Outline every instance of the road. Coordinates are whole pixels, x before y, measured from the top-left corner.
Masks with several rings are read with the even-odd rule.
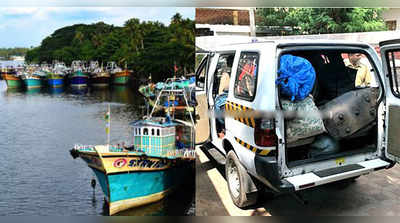
[[[297,216],[301,215],[310,216],[378,216],[400,216],[400,164],[390,169],[377,171],[361,177],[346,186],[342,184],[330,184],[301,191],[300,194],[307,202],[306,206],[302,204],[290,195],[280,195],[270,199],[264,199],[256,205],[247,209],[241,209],[236,207],[231,200],[224,175],[224,167],[218,164],[207,154],[198,147],[196,149],[197,158],[196,163],[196,216],[224,216],[228,215],[237,216]]]

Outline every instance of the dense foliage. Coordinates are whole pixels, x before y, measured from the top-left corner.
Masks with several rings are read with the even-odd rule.
[[[3,58],[7,60],[11,59],[11,56],[24,56],[29,49],[27,48],[0,48],[0,58]]]
[[[66,64],[70,64],[73,60],[82,60],[86,61],[97,60],[105,65],[109,61],[115,61],[122,67],[126,66],[133,71],[133,76],[137,78],[147,77],[150,73],[155,81],[162,80],[174,74],[174,66],[176,65],[178,74],[194,72],[195,51],[194,32],[194,21],[189,19],[183,19],[178,12],[171,19],[170,25],[166,26],[159,22],[141,22],[139,19],[133,18],[126,21],[123,27],[118,27],[101,22],[89,25],[83,24],[78,24],[58,29],[54,33],[43,40],[40,46],[28,51],[25,59],[27,62],[36,63],[46,62],[50,63],[54,60],[64,61]]]
[[[285,35],[302,34],[313,34],[336,33],[359,32],[377,31],[388,30],[382,17],[382,13],[384,9],[380,8],[259,8],[257,11],[257,25],[262,26],[276,26],[281,27],[285,26],[290,29],[282,29],[281,34]]]

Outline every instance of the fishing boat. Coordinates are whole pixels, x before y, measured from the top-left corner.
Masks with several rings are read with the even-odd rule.
[[[21,77],[24,82],[25,85],[27,89],[36,88],[41,88],[42,84],[42,77],[36,74],[25,72]]]
[[[47,79],[49,87],[57,88],[58,87],[62,87],[64,82],[64,76],[59,74],[53,73],[52,72],[48,74]]]
[[[116,62],[109,62],[107,66],[107,69],[111,74],[113,78],[113,84],[120,85],[126,85],[128,82],[130,77],[130,73],[132,73],[126,68],[126,66],[124,70],[119,67],[114,63]]]
[[[81,147],[72,149],[71,154],[74,158],[81,157],[94,172],[99,182],[109,207],[109,214],[112,215],[124,210],[156,202],[164,198],[180,185],[187,174],[194,166],[194,125],[192,116],[190,116],[190,122],[172,118],[168,113],[165,117],[152,117],[154,109],[150,115],[131,123],[133,143],[131,146],[114,146],[109,144],[90,147]],[[175,92],[167,91],[161,91],[159,97],[169,95]],[[107,117],[109,119],[109,111]]]
[[[22,86],[22,82],[21,78],[20,78],[12,67],[6,67],[2,69],[2,77],[4,81],[5,79],[7,86],[7,88],[19,88]]]
[[[156,103],[156,97],[162,89],[183,89],[189,101],[189,105],[192,105],[192,100],[190,100],[195,87],[195,78],[188,78],[182,77],[180,78],[174,78],[174,81],[167,83],[166,82],[150,83],[146,85],[141,85],[138,90],[145,98],[147,102],[148,102],[150,106],[154,107]],[[194,112],[194,106],[186,106],[184,100],[176,100],[171,98],[167,101],[165,100],[161,102],[165,105],[174,103],[174,106],[169,106],[167,109],[175,111],[176,110],[182,110],[186,112]],[[158,106],[157,110],[163,109],[163,107]]]
[[[104,70],[102,65],[101,67],[100,67],[93,65],[94,69],[92,67],[92,74],[90,78],[90,82],[92,86],[97,87],[105,87],[109,86],[110,80],[110,73]]]
[[[54,66],[52,70],[51,68],[47,75],[47,80],[49,87],[57,88],[62,87],[63,87],[64,83],[65,71],[66,67],[64,63],[59,63],[57,62],[53,64],[55,65]]]
[[[70,83],[72,87],[87,87],[88,80],[88,76],[86,73],[85,68],[82,62],[80,61],[73,61],[72,64],[73,73],[72,74],[70,77]]]

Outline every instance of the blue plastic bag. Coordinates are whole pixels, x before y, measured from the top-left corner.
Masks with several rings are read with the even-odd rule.
[[[288,54],[281,56],[280,61],[280,67],[278,71],[278,77],[275,83],[280,86],[280,93],[285,96],[289,97],[291,101],[300,100],[304,100],[311,92],[313,88],[316,76],[315,71],[310,62],[303,58]]]

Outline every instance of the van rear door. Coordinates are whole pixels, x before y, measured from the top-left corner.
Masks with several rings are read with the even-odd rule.
[[[212,55],[213,54],[206,52],[196,54],[196,60],[201,59],[201,61],[197,67],[196,72],[196,99],[197,103],[196,108],[196,122],[195,124],[196,136],[195,138],[196,144],[201,144],[206,142],[210,137],[209,118],[208,114],[207,89],[207,75]]]
[[[385,109],[386,107],[384,135],[386,139],[384,143],[385,151],[385,156],[391,160],[399,162],[400,160],[400,39],[395,40],[391,40],[385,41],[379,43],[382,60],[384,75],[386,90],[385,88],[386,98],[386,102]]]

